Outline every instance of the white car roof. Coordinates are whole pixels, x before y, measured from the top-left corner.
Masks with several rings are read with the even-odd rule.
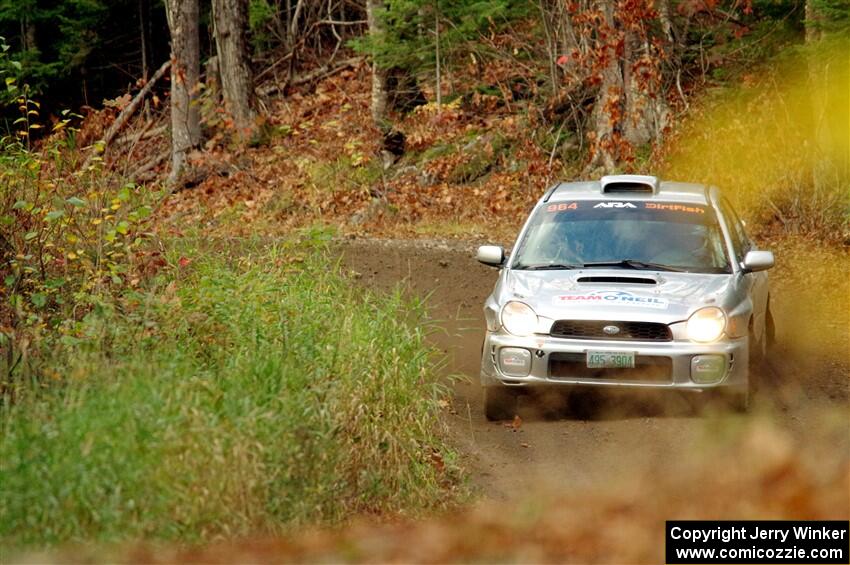
[[[702,184],[659,180],[655,177],[638,175],[611,175],[595,181],[561,182],[550,188],[544,197],[545,202],[559,202],[573,200],[625,200],[654,200],[692,203],[705,205],[709,204],[709,191],[714,190]]]

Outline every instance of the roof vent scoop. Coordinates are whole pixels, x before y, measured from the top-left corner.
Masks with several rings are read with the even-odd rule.
[[[657,193],[659,186],[659,182],[658,178],[653,176],[633,175],[611,175],[609,176],[603,176],[600,181],[603,194],[622,193],[642,193],[653,194]]]

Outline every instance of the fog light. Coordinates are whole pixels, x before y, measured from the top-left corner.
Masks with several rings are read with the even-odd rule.
[[[691,377],[693,382],[700,384],[713,384],[719,382],[724,377],[727,366],[725,355],[699,355],[693,357],[691,363]]]
[[[521,348],[506,347],[499,350],[499,366],[503,374],[516,377],[525,377],[530,373],[532,356],[529,350]]]

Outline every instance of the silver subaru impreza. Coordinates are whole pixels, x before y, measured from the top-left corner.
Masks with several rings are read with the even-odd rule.
[[[529,386],[635,387],[719,393],[741,411],[747,408],[752,388],[750,362],[763,358],[774,335],[767,271],[774,263],[773,253],[757,249],[744,230],[744,224],[717,188],[698,184],[661,181],[651,176],[621,175],[603,177],[600,181],[559,183],[548,190],[532,211],[509,256],[498,246],[480,246],[477,260],[502,270],[494,289],[485,304],[486,333],[481,360],[481,379],[485,394],[485,412],[488,419],[512,418],[518,392]]]

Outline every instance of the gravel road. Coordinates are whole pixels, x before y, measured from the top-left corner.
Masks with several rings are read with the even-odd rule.
[[[492,289],[497,272],[474,261],[476,242],[354,239],[341,243],[343,263],[362,284],[380,291],[401,284],[410,292],[426,297],[435,323],[433,342],[446,356],[445,375],[456,377],[449,422],[458,448],[472,472],[473,481],[486,498],[499,500],[520,497],[536,489],[592,489],[629,476],[646,476],[675,462],[694,457],[695,450],[714,444],[731,430],[746,426],[754,417],[769,421],[793,439],[807,441],[815,436],[812,426],[819,426],[821,413],[848,413],[848,378],[846,349],[816,362],[803,362],[784,352],[783,339],[789,339],[782,326],[795,324],[780,311],[776,312],[780,343],[775,357],[762,377],[764,384],[751,415],[738,415],[699,410],[691,400],[676,395],[612,394],[563,398],[521,398],[518,411],[522,423],[494,423],[485,421],[478,377],[480,347],[483,337],[483,301]],[[850,449],[850,428],[845,420],[829,433],[825,457],[834,457],[839,465],[847,460]]]

